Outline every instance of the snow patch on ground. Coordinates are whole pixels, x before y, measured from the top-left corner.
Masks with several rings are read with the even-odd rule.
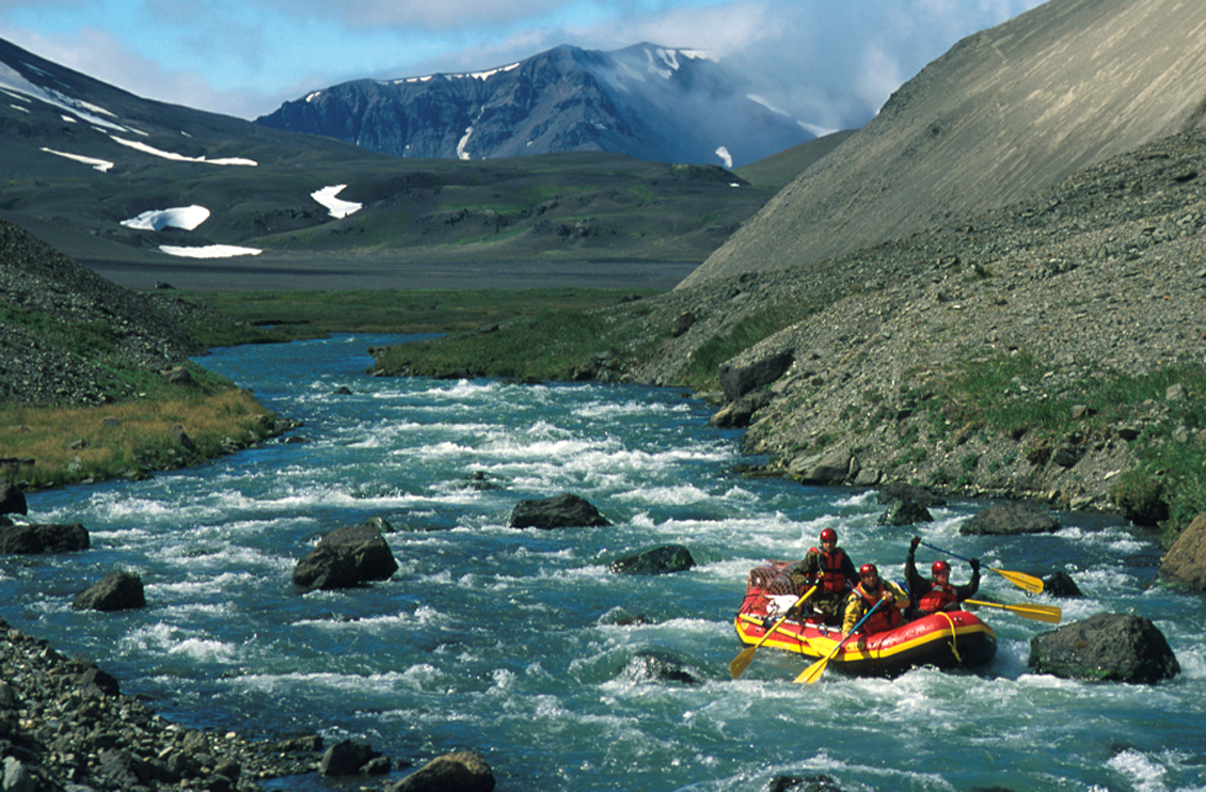
[[[115,163],[109,161],[68,153],[58,151],[43,147],[41,151],[90,165],[95,169],[102,172],[106,172],[114,167]]]
[[[257,161],[241,158],[227,158],[209,159],[203,156],[199,157],[190,157],[173,152],[161,150],[147,144],[118,137],[110,134],[111,139],[120,144],[142,152],[174,161],[193,162],[215,165],[247,166],[254,167],[258,166]]]
[[[192,231],[210,216],[210,212],[207,208],[197,205],[192,205],[187,207],[180,207],[163,210],[149,210],[133,218],[121,221],[121,225],[137,229],[159,231],[166,227],[175,227]]]
[[[259,255],[263,250],[253,248],[230,245],[219,245],[199,247],[190,247],[163,245],[159,246],[160,251],[174,256],[201,259],[226,258],[247,255]]]
[[[325,187],[310,194],[313,199],[328,209],[330,216],[341,219],[361,209],[364,204],[339,199],[335,197],[348,185],[341,184]]]

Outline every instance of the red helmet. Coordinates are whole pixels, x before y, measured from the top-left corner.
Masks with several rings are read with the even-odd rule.
[[[820,540],[822,543],[831,541],[836,543],[838,539],[836,531],[830,528],[824,528],[820,534]]]
[[[878,577],[878,571],[876,565],[869,563],[865,563],[860,568],[860,575],[873,574]]]
[[[932,563],[932,575],[936,576],[940,574],[945,574],[949,575],[951,567],[946,561],[939,560]]]

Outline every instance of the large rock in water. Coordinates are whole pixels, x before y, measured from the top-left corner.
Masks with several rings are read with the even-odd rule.
[[[75,597],[72,608],[78,610],[116,611],[143,608],[146,603],[143,583],[140,577],[133,573],[122,571],[114,571],[105,576],[102,580],[81,592]]]
[[[1206,590],[1206,512],[1194,519],[1164,556],[1159,569],[1161,576],[1171,582],[1184,585],[1196,590]]]
[[[17,484],[4,480],[0,480],[0,515],[13,514],[27,515],[27,503],[22,490]]]
[[[690,551],[684,546],[675,544],[663,546],[621,558],[612,562],[609,567],[610,571],[621,574],[640,575],[656,575],[684,571],[693,567],[695,563]]]
[[[550,498],[537,500],[521,500],[514,506],[509,523],[510,527],[519,528],[535,527],[541,529],[551,529],[565,527],[595,527],[611,525],[594,506],[579,496],[567,493]]]
[[[1180,667],[1164,636],[1149,618],[1131,615],[1103,613],[1035,636],[1031,641],[1029,665],[1040,673],[1048,673],[1059,677],[1092,681],[1118,681],[1130,683],[1153,684],[1176,675]]]
[[[1059,522],[1045,506],[1027,502],[1005,502],[992,505],[978,512],[960,526],[960,533],[966,535],[1010,535],[1040,533],[1051,533],[1059,529]]]
[[[386,788],[387,792],[491,792],[495,785],[495,779],[488,765],[480,755],[471,751],[460,751],[438,757],[395,784]]]
[[[299,561],[293,572],[293,583],[303,588],[339,589],[352,587],[374,580],[387,580],[399,567],[379,530],[371,523],[340,528],[322,538],[314,551]]]
[[[88,549],[90,545],[90,537],[87,531],[79,522],[70,524],[23,524],[0,527],[0,554],[44,554],[70,552]]]

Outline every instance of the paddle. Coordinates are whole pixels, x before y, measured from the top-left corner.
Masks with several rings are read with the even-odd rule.
[[[773,633],[783,624],[794,609],[798,607],[816,591],[818,586],[814,585],[807,591],[787,610],[782,618],[772,626],[756,644],[745,649],[735,658],[730,662],[730,671],[733,679],[737,679],[751,663],[757,649],[762,646]]]
[[[1041,593],[1044,587],[1043,582],[1038,578],[1019,572],[987,567],[992,571],[1004,577],[1016,586],[1032,593]],[[922,541],[918,543],[935,550],[965,561],[970,561],[971,559]]]
[[[1056,606],[999,604],[990,602],[973,600],[963,600],[969,604],[999,608],[1011,611],[1025,618],[1052,623],[1059,623],[1062,618],[1062,610]]]
[[[794,683],[805,683],[812,684],[818,681],[828,663],[839,651],[848,640],[855,635],[861,626],[885,600],[881,599],[857,622],[848,635],[841,640],[827,656],[813,663],[794,679]]]

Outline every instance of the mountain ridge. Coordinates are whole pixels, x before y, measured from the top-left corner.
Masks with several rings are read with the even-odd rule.
[[[481,159],[573,151],[613,151],[645,160],[740,167],[816,137],[795,121],[750,97],[741,82],[700,51],[644,43],[608,52],[562,45],[511,64],[475,72],[382,80],[356,80],[312,91],[255,121],[279,129],[333,137],[380,152],[406,157]]]

